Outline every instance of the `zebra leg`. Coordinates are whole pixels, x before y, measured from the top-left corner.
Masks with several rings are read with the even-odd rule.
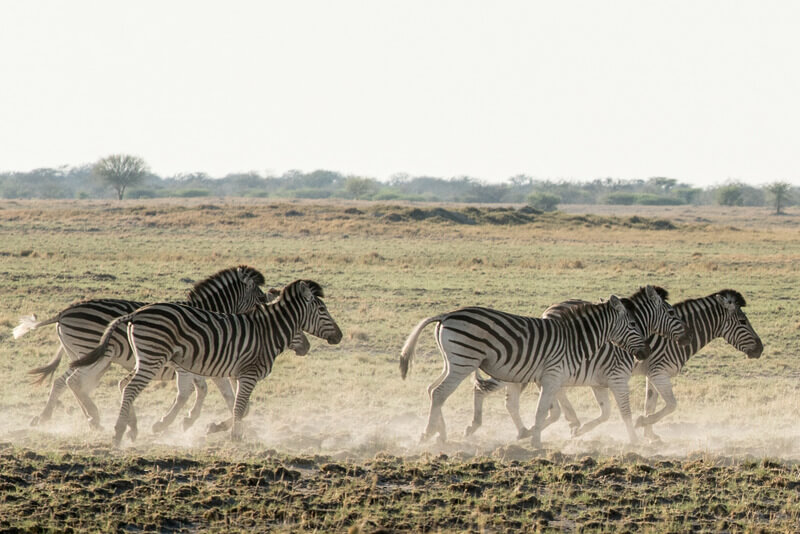
[[[152,431],[155,433],[160,433],[170,426],[179,412],[186,403],[193,390],[193,375],[187,373],[181,370],[177,370],[175,379],[177,392],[176,397],[167,413],[158,421],[152,425]]]
[[[235,400],[235,394],[233,390],[231,380],[227,378],[213,377],[211,379],[220,392],[224,399],[229,410],[233,413]]]
[[[243,427],[242,420],[247,411],[250,396],[257,382],[257,378],[252,376],[238,377],[237,386],[236,397],[233,414],[233,419],[231,429],[231,441],[241,441],[243,436]]]
[[[215,377],[212,379],[222,394],[231,413],[233,413],[235,404],[235,395],[233,392],[232,385],[233,379]],[[232,426],[233,422],[233,415],[229,418],[219,423],[210,423],[207,427],[207,434],[215,433],[229,430]],[[245,410],[245,417],[249,411],[249,402]]]
[[[208,389],[207,380],[203,377],[195,375],[192,382],[195,392],[195,401],[187,417],[184,418],[182,422],[182,429],[185,431],[189,429],[195,422],[200,415]]]
[[[658,397],[658,393],[649,377],[645,377],[646,385],[646,393],[644,411],[645,416],[653,413],[656,409]],[[643,425],[645,438],[653,442],[660,440],[660,437],[655,434],[652,429],[652,425]],[[636,422],[636,426],[640,426],[639,421],[642,417],[638,417]]]
[[[439,436],[438,441],[442,443],[447,441],[446,427],[442,413],[442,406],[446,400],[463,380],[471,373],[475,371],[475,367],[455,367],[446,362],[445,372],[433,383],[429,386],[428,390],[431,401],[428,423],[426,429],[421,438],[421,441],[425,441],[438,433]]]
[[[549,408],[547,417],[543,424],[542,430],[554,423],[561,417],[561,402],[563,398],[571,410],[571,406],[564,393],[564,388],[560,388],[556,395]],[[565,413],[569,419],[569,414]]]
[[[573,433],[574,437],[580,436],[590,431],[600,424],[608,420],[610,416],[610,403],[609,390],[606,388],[593,387],[592,389],[595,397],[601,409],[601,414],[596,418],[584,424]]]
[[[528,435],[528,430],[523,423],[520,414],[520,397],[525,385],[518,383],[508,383],[506,389],[505,406],[517,430],[517,439],[522,439]]]
[[[630,402],[630,392],[627,380],[617,380],[610,383],[609,386],[613,394],[621,416],[626,427],[630,443],[634,446],[638,441],[638,437],[633,426]]]
[[[535,422],[529,431],[532,447],[541,448],[541,433],[544,427],[545,420],[558,391],[561,387],[560,381],[553,379],[548,379],[546,378],[542,380],[540,394],[536,411]]]
[[[573,407],[566,394],[566,388],[562,388],[557,395],[557,402],[553,404],[558,408],[558,404],[563,409],[564,415],[570,426],[571,435],[574,436],[577,430],[580,428],[581,424]],[[559,413],[557,409],[555,413]],[[552,409],[551,411],[551,418],[552,416]]]
[[[119,414],[115,427],[115,434],[112,443],[113,447],[119,447],[125,430],[130,426],[131,431],[128,436],[134,441],[138,433],[135,412],[133,409],[133,403],[138,395],[153,378],[161,368],[166,360],[166,358],[162,358],[153,362],[149,362],[143,365],[137,354],[137,367],[131,379],[124,388]]]
[[[477,384],[473,388],[473,419],[470,425],[465,429],[464,436],[469,436],[475,432],[482,424],[482,407],[486,392],[480,389]]]
[[[66,378],[66,383],[75,396],[91,427],[96,430],[101,430],[99,410],[95,404],[89,396],[89,393],[94,390],[102,376],[110,366],[110,360],[105,358],[89,366],[76,369]]]
[[[37,426],[50,420],[54,409],[58,403],[58,399],[67,386],[67,378],[75,371],[72,369],[68,369],[61,376],[54,380],[50,390],[47,402],[44,408],[40,414],[32,418],[30,422],[30,426]]]
[[[650,415],[638,418],[636,422],[636,426],[652,427],[652,425],[671,413],[676,410],[677,404],[671,385],[670,376],[661,374],[653,377],[648,377],[648,382],[652,384],[665,401],[665,406],[660,410]],[[649,435],[654,435],[651,427]]]

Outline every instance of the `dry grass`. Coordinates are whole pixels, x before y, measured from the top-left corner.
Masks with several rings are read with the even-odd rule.
[[[635,452],[653,466],[665,456],[677,458],[676,471],[697,454],[722,463],[767,456],[793,463],[800,458],[796,411],[800,401],[800,363],[796,356],[800,251],[796,210],[781,218],[756,210],[647,208],[648,219],[636,211],[534,215],[525,223],[513,212],[454,206],[204,199],[187,201],[100,201],[0,202],[0,414],[0,439],[17,454],[108,453],[109,432],[89,433],[74,400],[66,393],[55,423],[33,430],[26,424],[44,405],[45,390],[28,386],[26,370],[48,361],[56,347],[55,328],[46,328],[13,341],[9,333],[21,315],[34,312],[45,318],[77,299],[110,296],[150,301],[181,299],[192,283],[222,268],[247,262],[262,270],[271,286],[302,277],[322,282],[331,312],[345,331],[345,341],[335,348],[315,340],[307,357],[284,354],[253,396],[246,444],[231,447],[225,436],[204,437],[203,425],[226,416],[221,400],[211,386],[202,420],[190,432],[152,436],[147,430],[172,399],[173,387],[148,387],[136,402],[143,432],[137,443],[113,457],[131,463],[148,454],[201,455],[223,451],[226,458],[250,458],[268,449],[293,458],[322,454],[347,466],[362,466],[382,452],[406,459],[410,466],[423,455],[445,453],[456,459],[453,466],[443,465],[430,490],[475,455],[496,456],[501,470],[543,454],[513,440],[515,433],[498,395],[487,400],[483,429],[467,441],[458,435],[471,419],[471,391],[464,383],[444,405],[452,441],[444,446],[416,443],[428,412],[426,388],[443,366],[429,331],[422,335],[415,365],[405,382],[398,377],[398,350],[412,327],[423,317],[465,305],[483,305],[534,316],[564,298],[597,299],[629,294],[647,282],[669,288],[673,302],[730,287],[741,291],[749,303],[746,312],[766,344],[763,358],[754,362],[718,340],[691,360],[685,374],[673,381],[680,408],[657,428],[666,442],[629,448],[618,416],[580,440],[570,440],[566,422],[557,423],[543,433],[546,446],[575,456],[555,464],[566,467],[587,454],[604,461]],[[586,505],[585,517],[570,513],[574,499],[596,499],[595,488],[538,474],[556,493],[536,492],[542,508],[557,510],[549,520],[563,529],[592,524],[609,504]],[[725,501],[726,512],[698,520],[704,529],[729,520],[731,530],[766,524],[780,530],[797,516],[796,499],[769,518],[747,518],[733,501]],[[115,382],[124,375],[117,369],[108,372],[94,394],[108,428],[113,422],[119,397]],[[643,528],[670,529],[682,500],[650,505],[654,518],[638,518]],[[308,522],[308,528],[341,529],[364,522],[347,511],[340,516]],[[585,420],[597,411],[587,390],[571,393],[580,416]],[[412,527],[459,530],[465,523],[421,520]],[[529,391],[523,397],[523,418],[529,422],[537,396]],[[634,409],[643,405],[641,381],[632,380]],[[322,485],[332,483],[318,463],[312,479]],[[594,469],[565,467],[557,472],[580,470],[585,481],[594,480]],[[511,502],[513,487],[486,495]],[[391,516],[394,505],[390,498],[373,509]],[[797,481],[797,472],[776,474],[771,480]],[[676,229],[659,229],[658,219],[670,219]],[[433,517],[423,501],[416,517]],[[738,488],[753,488],[757,483],[743,481]],[[0,504],[0,520],[11,508]],[[398,479],[411,485],[414,474]],[[478,518],[464,528],[480,528]],[[716,486],[709,477],[699,485]],[[41,480],[56,484],[50,473]]]

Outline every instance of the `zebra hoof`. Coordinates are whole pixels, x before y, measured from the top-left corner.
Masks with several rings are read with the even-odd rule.
[[[206,433],[208,434],[212,434],[221,432],[225,430],[225,426],[227,426],[223,423],[209,423],[206,429]]]
[[[662,438],[654,433],[649,434],[644,437],[647,439],[648,443],[654,444],[658,444],[662,443]]]
[[[195,419],[189,418],[188,417],[183,419],[182,424],[182,429],[184,432],[190,429],[193,425],[195,421]]]
[[[138,429],[134,428],[132,428],[128,431],[127,436],[131,442],[135,442],[138,436]]]
[[[35,427],[40,425],[44,421],[41,417],[37,415],[32,418],[29,424],[31,427]]]
[[[469,425],[465,430],[464,432],[464,436],[467,437],[475,433],[475,432],[479,427],[481,425],[476,425],[472,424],[474,425]]]
[[[532,436],[531,430],[527,428],[524,427],[518,431],[517,439],[524,439]]]
[[[646,418],[643,416],[638,416],[634,424],[634,427],[639,428],[644,427],[646,424]]]
[[[162,421],[158,421],[152,425],[151,429],[154,434],[159,434],[165,431],[167,427],[167,425]]]

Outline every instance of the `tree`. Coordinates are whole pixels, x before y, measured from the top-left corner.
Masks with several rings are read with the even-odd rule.
[[[93,173],[117,191],[118,199],[122,201],[126,187],[140,183],[149,172],[146,164],[143,159],[137,156],[118,154],[114,154],[99,160],[93,167]]]
[[[557,195],[546,192],[535,192],[527,195],[527,204],[532,207],[544,211],[554,211],[557,209],[557,205],[561,202],[561,198]]]
[[[742,185],[732,184],[731,185],[723,186],[716,190],[716,197],[718,204],[725,206],[740,206],[744,203],[742,198],[743,190]]]
[[[378,189],[378,185],[373,179],[350,176],[345,181],[344,188],[348,195],[355,199],[363,199],[368,198],[375,194]]]
[[[782,214],[781,208],[789,201],[790,184],[783,182],[775,182],[765,187],[765,189],[773,195],[775,203],[776,214]]]

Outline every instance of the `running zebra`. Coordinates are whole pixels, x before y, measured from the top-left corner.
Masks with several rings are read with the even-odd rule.
[[[72,305],[51,318],[36,323],[35,316],[23,317],[13,333],[16,339],[31,330],[56,322],[60,345],[55,356],[47,365],[34,369],[28,372],[39,377],[35,382],[42,382],[55,373],[65,352],[72,361],[87,353],[98,344],[108,323],[118,317],[134,311],[148,303],[117,299],[98,299],[85,301]],[[89,395],[112,363],[116,363],[131,371],[136,363],[124,332],[115,332],[109,341],[110,347],[106,357],[89,367],[70,368],[53,382],[46,405],[41,414],[32,418],[31,425],[35,426],[49,420],[61,394],[67,386],[72,390],[91,427],[100,428],[99,411]],[[186,304],[220,312],[240,312],[250,310],[267,298],[259,288],[265,281],[262,273],[251,267],[243,265],[221,271],[198,283],[190,290]],[[183,422],[184,429],[189,428],[199,415],[207,390],[205,378],[182,372],[177,373],[177,396],[170,410],[154,427],[154,431],[161,431],[170,424],[195,388],[197,397],[189,415]],[[228,380],[213,379],[232,411],[234,395]],[[308,349],[308,340],[299,332],[293,348],[303,355]],[[176,375],[174,368],[166,368],[157,378],[163,380],[172,380]]]
[[[687,325],[690,335],[689,343],[685,344],[655,335],[647,339],[652,353],[646,360],[637,362],[631,355],[614,347],[610,348],[619,362],[619,368],[638,376],[646,376],[646,393],[645,416],[637,418],[635,427],[644,427],[645,438],[655,441],[661,439],[652,431],[652,425],[675,410],[677,405],[673,392],[670,379],[678,374],[691,356],[698,352],[715,338],[720,337],[750,358],[759,358],[763,351],[763,344],[742,309],[747,304],[740,293],[734,290],[726,289],[701,298],[685,300],[674,305],[677,316]],[[563,391],[558,395],[558,400],[573,428],[581,427],[574,435],[582,434],[608,419],[608,386],[598,385],[592,388],[602,412],[600,417],[581,426],[574,409]],[[666,404],[660,411],[653,413],[660,393]],[[555,421],[559,415],[556,407],[556,413],[550,417]]]
[[[610,343],[605,343],[594,354],[583,360],[572,376],[564,382],[564,386],[592,386],[601,408],[602,415],[581,427],[569,401],[563,402],[566,398],[564,389],[559,391],[550,409],[550,413],[544,424],[545,427],[559,419],[561,405],[570,424],[573,436],[581,435],[609,418],[611,409],[608,393],[609,388],[612,392],[632,443],[638,441],[631,415],[629,382],[635,361],[635,356]],[[676,310],[667,302],[668,292],[662,287],[647,285],[626,299],[631,305],[634,317],[646,336],[657,335],[671,339],[677,347],[690,343],[692,334],[677,314]],[[482,423],[482,405],[485,394],[502,386],[499,381],[492,379],[487,380],[477,377],[473,391],[474,405],[473,423],[467,428],[466,435],[473,433]],[[524,427],[519,412],[520,394],[527,384],[513,383],[506,385],[506,407],[517,429],[519,438],[525,437],[529,431]],[[570,308],[587,304],[586,301],[573,299],[549,307],[542,315],[546,318],[556,318],[564,315]]]
[[[647,357],[649,351],[629,304],[612,295],[609,302],[576,306],[558,318],[544,319],[521,316],[485,308],[470,307],[423,319],[412,331],[402,349],[400,364],[401,378],[406,377],[420,333],[429,323],[437,323],[435,334],[437,344],[444,360],[444,371],[428,388],[431,404],[428,423],[422,437],[423,441],[438,433],[441,441],[446,441],[445,423],[442,413],[442,405],[463,379],[479,368],[498,380],[523,383],[534,381],[543,386],[536,412],[536,423],[530,431],[533,446],[541,446],[541,433],[548,408],[559,389],[601,345],[608,341],[622,346],[641,357]]]
[[[694,334],[688,346],[682,346],[662,338],[648,340],[652,350],[651,358],[643,362],[638,362],[633,374],[646,377],[645,416],[637,418],[636,427],[644,427],[644,434],[648,439],[656,441],[660,439],[652,430],[652,425],[674,411],[677,406],[670,379],[680,373],[689,358],[717,337],[721,337],[728,343],[751,359],[759,359],[763,352],[763,344],[742,308],[747,305],[743,296],[735,290],[726,289],[702,298],[685,300],[674,305],[678,314],[693,330]],[[662,409],[654,413],[659,393],[666,403]]]
[[[297,331],[301,330],[336,344],[341,341],[342,333],[322,301],[323,292],[318,283],[308,280],[298,280],[283,288],[279,297],[269,304],[257,306],[250,314],[220,314],[181,304],[171,303],[151,304],[116,319],[109,324],[97,347],[82,358],[71,363],[72,368],[92,365],[104,355],[118,326],[127,325],[128,339],[136,360],[135,373],[124,389],[113,442],[118,447],[126,428],[130,427],[130,438],[136,438],[136,419],[132,403],[145,386],[162,372],[165,365],[170,364],[189,372],[211,377],[236,379],[236,392],[233,415],[223,426],[231,428],[231,438],[238,441],[242,436],[241,421],[248,407],[250,395],[256,383],[270,373],[276,356],[288,347]]]

